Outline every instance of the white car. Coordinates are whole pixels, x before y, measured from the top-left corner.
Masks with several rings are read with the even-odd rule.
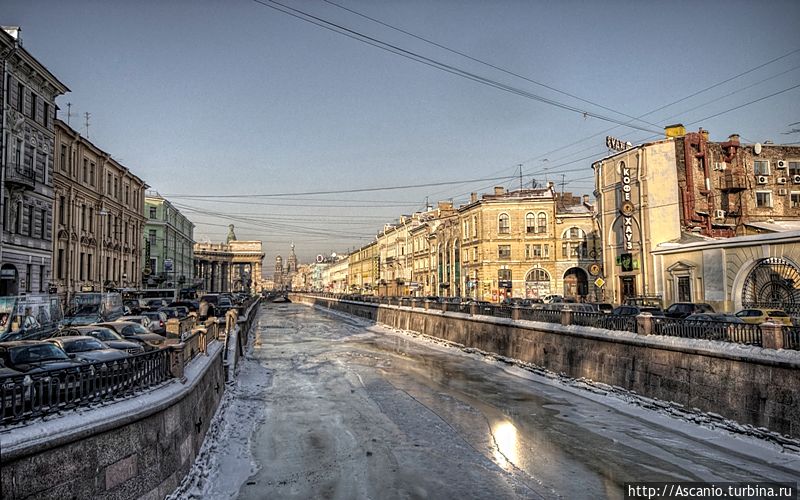
[[[554,303],[563,302],[563,296],[559,294],[551,294],[544,297],[543,300],[544,303]]]
[[[116,321],[126,321],[138,323],[150,330],[150,326],[151,320],[147,316],[141,315],[130,315],[121,317]]]

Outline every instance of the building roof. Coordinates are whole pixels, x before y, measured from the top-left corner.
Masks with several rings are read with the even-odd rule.
[[[777,220],[779,221],[765,222],[746,222],[745,225],[771,232],[800,231],[800,220]]]

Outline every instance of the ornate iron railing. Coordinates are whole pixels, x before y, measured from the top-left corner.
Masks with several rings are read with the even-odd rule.
[[[760,326],[754,324],[687,320],[671,318],[662,318],[657,322],[653,323],[653,334],[689,338],[722,341],[762,346],[762,335]]]
[[[112,362],[96,362],[73,368],[54,370],[27,375],[26,374],[0,378],[0,423],[5,424],[19,422],[73,408],[111,400],[130,397],[145,389],[158,385],[171,378],[170,363],[170,353],[168,349],[160,349]]]
[[[800,350],[800,327],[794,326],[785,326],[782,329],[784,349]]]

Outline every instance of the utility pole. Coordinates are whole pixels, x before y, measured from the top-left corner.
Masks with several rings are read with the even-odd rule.
[[[67,105],[67,117],[66,115],[67,121],[66,119],[68,127],[70,124],[70,120],[72,115],[71,110],[71,106],[72,106],[71,102],[68,102]]]
[[[520,164],[518,165],[519,169],[519,173],[520,187],[520,193],[523,189],[523,183],[522,168],[522,164]]]
[[[85,119],[86,137],[88,140],[89,138],[89,123],[90,125],[89,119],[92,113],[86,112],[84,114]]]
[[[564,195],[565,179],[565,174],[561,173],[562,178],[562,182],[560,183],[561,187],[561,194],[562,200]]]

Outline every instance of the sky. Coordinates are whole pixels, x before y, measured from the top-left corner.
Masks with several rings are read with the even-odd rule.
[[[465,204],[470,192],[484,193],[499,185],[513,190],[536,183],[557,182],[557,189],[584,195],[593,193],[592,162],[606,155],[606,134],[635,144],[660,137],[666,124],[682,123],[691,131],[704,127],[716,141],[738,132],[744,142],[800,143],[800,88],[800,1],[495,1],[225,0],[122,1],[118,0],[2,0],[0,24],[21,26],[23,46],[71,90],[58,99],[59,116],[161,193],[195,223],[195,241],[223,241],[232,222],[239,240],[263,240],[266,270],[272,270],[276,255],[287,257],[292,241],[301,264],[320,254],[346,253],[372,240],[385,224],[444,199]]]

